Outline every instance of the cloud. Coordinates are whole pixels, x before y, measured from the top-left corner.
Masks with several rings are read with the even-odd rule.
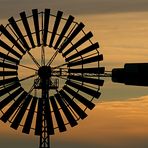
[[[65,0],[60,1],[56,0],[49,0],[51,1],[45,0],[28,0],[24,1],[16,0],[9,0],[3,1],[5,0],[0,0],[1,5],[0,6],[0,18],[8,17],[12,15],[17,15],[19,11],[32,9],[33,8],[38,8],[43,9],[46,7],[48,7],[54,10],[62,10],[68,14],[96,14],[109,13],[128,12],[132,12],[147,11],[148,9],[148,1],[146,0],[137,0],[133,1],[125,0],[83,0],[71,0],[73,1]]]
[[[146,144],[148,146],[147,140],[148,132],[148,96],[144,96],[146,97],[142,97],[135,99],[131,99],[124,101],[115,101],[98,103],[98,104],[94,110],[90,113],[88,118],[84,121],[80,123],[78,127],[73,129],[67,133],[64,133],[62,136],[60,135],[54,138],[54,139],[58,138],[57,142],[60,138],[60,141],[65,141],[65,146],[67,141],[75,141],[82,144],[86,143],[91,144],[96,146],[95,148],[99,147],[104,148],[117,148],[121,147],[132,148],[145,148]],[[92,147],[88,146],[88,148]]]
[[[106,148],[124,148],[122,147],[131,148],[144,148],[148,146],[147,138],[148,136],[148,96],[130,99],[123,101],[119,101],[101,102],[97,104],[96,108],[88,113],[90,115],[84,121],[80,121],[78,126],[74,128],[68,127],[68,131],[63,133],[58,133],[51,138],[52,142],[52,147],[57,147],[66,148],[70,147],[74,148],[75,147],[80,148],[84,147],[89,148],[99,148],[97,147]],[[18,131],[13,130],[1,123],[0,132],[1,130],[0,139],[1,147],[5,147],[7,148],[11,145],[1,137],[7,137],[7,141],[10,139],[12,145],[18,143],[24,148],[26,147],[31,148],[30,146],[34,145],[35,148],[38,143],[38,138],[35,142],[35,137],[31,135],[29,136],[22,134]],[[23,141],[27,141],[25,147],[22,145]],[[12,138],[14,140],[12,143]]]

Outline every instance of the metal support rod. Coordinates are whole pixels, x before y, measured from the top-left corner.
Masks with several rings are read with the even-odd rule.
[[[99,74],[100,77],[112,77],[112,71],[105,71],[104,74]]]
[[[55,76],[59,76],[57,77],[62,76],[68,76],[69,74],[72,75],[78,76],[82,74],[82,73],[69,73],[67,68],[51,68],[52,70],[52,74],[50,75]],[[93,77],[99,77],[97,76],[102,77],[112,77],[112,71],[106,71],[102,74],[98,73],[92,73],[86,72],[88,73],[84,73],[83,72],[83,76],[85,76],[88,77],[86,76]]]

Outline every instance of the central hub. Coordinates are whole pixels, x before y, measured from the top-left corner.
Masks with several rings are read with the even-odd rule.
[[[39,68],[38,73],[39,77],[43,79],[47,79],[47,78],[51,77],[51,67],[49,66],[43,66]]]

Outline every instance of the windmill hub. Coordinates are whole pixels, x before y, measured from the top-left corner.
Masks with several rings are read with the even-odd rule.
[[[43,66],[39,68],[38,73],[39,77],[43,79],[45,78],[46,79],[50,77],[51,77],[51,67],[49,66]]]

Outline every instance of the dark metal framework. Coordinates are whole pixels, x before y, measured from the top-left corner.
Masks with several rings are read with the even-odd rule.
[[[93,36],[92,32],[85,33],[84,29],[85,25],[82,23],[78,23],[74,21],[75,18],[71,15],[67,18],[63,17],[63,11],[58,11],[56,15],[51,14],[50,8],[40,12],[36,9],[33,9],[31,15],[27,16],[24,11],[20,13],[20,19],[16,20],[12,17],[8,19],[9,22],[6,26],[0,25],[0,108],[2,115],[0,119],[4,122],[10,121],[12,128],[17,129],[20,125],[22,128],[22,132],[29,134],[31,129],[35,130],[35,135],[40,136],[40,148],[50,148],[49,135],[54,135],[57,128],[61,132],[67,131],[66,126],[68,123],[72,127],[76,126],[79,119],[87,118],[86,109],[93,109],[95,105],[92,100],[99,98],[100,94],[100,86],[102,86],[104,81],[100,79],[100,76],[104,74],[104,67],[100,67],[100,63],[103,59],[103,55],[99,53],[99,46],[98,42],[93,43],[91,39]],[[62,64],[59,57],[62,57],[64,62]],[[29,58],[25,61],[26,57]]]

